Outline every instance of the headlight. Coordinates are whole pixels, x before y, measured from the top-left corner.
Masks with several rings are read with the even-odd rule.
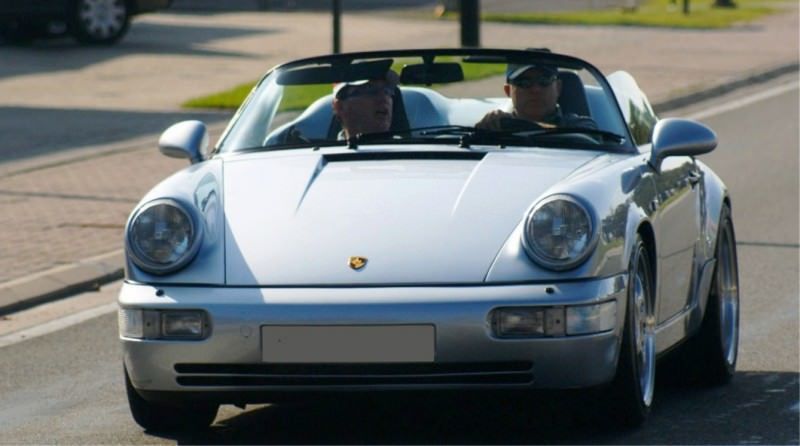
[[[543,200],[535,206],[526,219],[523,238],[523,244],[526,251],[533,261],[546,268],[556,270],[565,270],[577,266],[588,257],[594,247],[596,241],[594,231],[595,227],[591,212],[575,198],[567,195],[554,195]]]
[[[167,199],[159,199],[146,204],[139,209],[132,219],[128,228],[127,237],[128,251],[133,262],[145,271],[155,274],[165,274],[176,271],[186,265],[198,251],[202,233],[202,226],[184,206],[173,200]]]

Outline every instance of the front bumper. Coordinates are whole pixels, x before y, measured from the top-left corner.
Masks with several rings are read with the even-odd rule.
[[[250,288],[175,286],[157,287],[127,282],[123,285],[119,298],[120,308],[157,310],[172,309],[193,309],[208,312],[211,332],[207,338],[199,341],[147,340],[121,337],[125,365],[134,387],[143,394],[182,392],[187,395],[231,395],[232,400],[256,402],[256,395],[272,392],[305,392],[491,388],[577,388],[594,386],[609,382],[615,374],[625,309],[626,275],[611,278],[544,285],[322,288]],[[375,326],[422,325],[434,327],[433,362],[345,363],[334,364],[269,362],[262,350],[262,327],[273,326]],[[556,308],[571,305],[605,302],[616,300],[616,321],[614,330],[588,335],[528,338],[499,338],[493,334],[490,314],[495,308],[537,306]]]

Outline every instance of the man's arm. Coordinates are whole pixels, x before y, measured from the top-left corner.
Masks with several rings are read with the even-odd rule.
[[[513,118],[514,116],[510,113],[497,109],[498,110],[493,110],[487,113],[479,122],[475,124],[475,127],[479,129],[500,131],[504,130],[501,124],[501,120],[505,118]]]

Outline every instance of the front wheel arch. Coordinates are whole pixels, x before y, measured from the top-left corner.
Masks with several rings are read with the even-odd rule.
[[[626,427],[635,427],[641,425],[649,414],[655,389],[656,356],[655,351],[655,299],[651,254],[646,247],[643,237],[637,232],[628,261],[628,282],[625,294],[626,304],[623,314],[616,375],[606,391],[605,399],[608,405],[606,413],[609,421],[614,424]]]

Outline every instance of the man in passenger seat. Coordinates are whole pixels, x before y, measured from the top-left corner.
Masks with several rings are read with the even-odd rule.
[[[493,110],[486,114],[475,126],[480,129],[495,130],[515,130],[511,128],[504,128],[510,125],[515,125],[513,120],[520,120],[534,123],[543,128],[552,127],[570,127],[597,128],[596,124],[592,118],[571,113],[562,113],[558,104],[558,100],[562,89],[562,82],[558,77],[558,71],[556,67],[544,64],[532,65],[509,64],[506,71],[506,83],[503,88],[506,95],[511,98],[513,109],[510,113],[502,110]]]
[[[348,139],[359,134],[382,132],[390,130],[392,122],[393,102],[398,82],[398,75],[390,69],[384,78],[338,83],[333,87],[333,112],[342,125],[342,131],[339,136],[340,139]]]

